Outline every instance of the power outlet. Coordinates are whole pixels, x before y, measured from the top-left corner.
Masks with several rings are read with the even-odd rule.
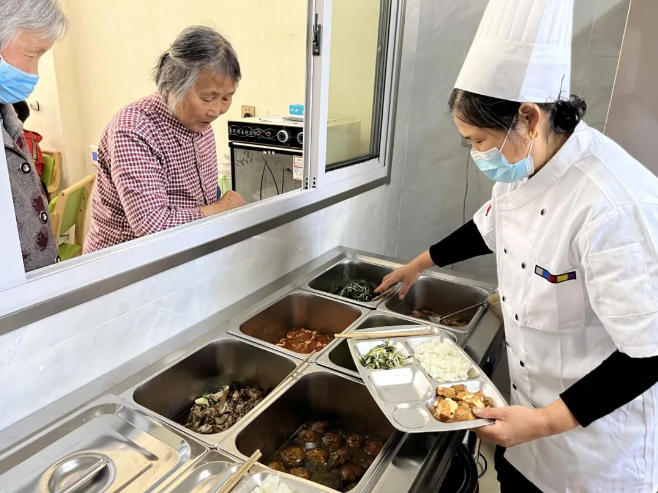
[[[255,111],[255,106],[251,106],[243,105],[241,108],[241,113],[243,118],[254,117],[256,116]]]

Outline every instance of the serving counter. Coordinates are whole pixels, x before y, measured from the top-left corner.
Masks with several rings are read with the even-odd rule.
[[[217,479],[260,448],[265,462],[308,419],[327,415],[338,423],[357,426],[362,434],[379,438],[383,447],[352,491],[360,493],[438,492],[464,437],[464,432],[407,434],[396,431],[382,415],[357,373],[345,341],[336,339],[306,362],[303,355],[279,347],[275,342],[293,328],[310,327],[326,334],[424,322],[413,316],[419,308],[450,312],[478,301],[494,291],[496,287],[466,275],[438,269],[428,271],[403,303],[392,292],[374,302],[354,302],[331,293],[332,282],[358,273],[359,279],[372,273],[374,282],[404,263],[396,259],[340,248],[319,258],[44,409],[0,433],[0,483],[10,492],[29,491],[32,484],[43,484],[43,492],[51,491],[133,491],[127,486],[112,482],[125,475],[117,449],[121,440],[133,443],[130,437],[117,436],[118,430],[133,433],[136,447],[152,471],[164,471],[149,486],[148,477],[135,473],[141,491],[200,491],[194,477],[209,485],[211,476],[198,473],[204,468],[215,471]],[[213,434],[194,433],[181,424],[181,420],[196,397],[235,381],[257,387],[267,394],[256,406],[229,429]],[[463,315],[464,327],[441,327],[457,344],[461,345],[490,377],[504,353],[502,317],[496,306],[485,306]],[[89,442],[89,447],[66,445],[71,424],[94,431],[99,440]],[[171,452],[160,458],[143,444],[165,449],[151,438],[163,440]],[[103,428],[102,414],[94,411],[103,408],[117,430]],[[110,454],[101,443],[108,435],[117,439]],[[342,491],[344,484],[333,489],[318,487],[318,491]],[[30,472],[30,482],[23,485],[24,470]],[[125,429],[124,420],[135,429]],[[259,465],[260,474],[269,470]]]

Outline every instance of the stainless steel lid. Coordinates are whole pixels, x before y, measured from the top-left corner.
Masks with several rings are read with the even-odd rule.
[[[3,491],[15,493],[76,493],[151,492],[182,472],[207,451],[203,445],[191,439],[178,435],[170,428],[133,410],[115,396],[105,396],[77,413],[37,434],[17,448],[0,457],[0,483]]]

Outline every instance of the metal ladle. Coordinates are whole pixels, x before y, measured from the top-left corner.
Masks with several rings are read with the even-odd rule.
[[[461,309],[457,311],[441,317],[429,317],[430,321],[435,324],[441,324],[442,321],[453,316],[489,303],[490,304],[500,304],[500,296],[497,291],[489,296],[483,301],[468,307]]]

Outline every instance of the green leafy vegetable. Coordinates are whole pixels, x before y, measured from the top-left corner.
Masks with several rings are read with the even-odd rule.
[[[364,302],[372,301],[376,296],[374,292],[377,286],[374,284],[361,281],[354,281],[348,280],[346,283],[336,287],[332,290],[332,294],[336,295],[357,301]]]
[[[373,348],[367,353],[363,359],[364,366],[369,369],[389,369],[398,368],[405,365],[409,358],[404,357],[390,342],[388,339],[384,343]]]

